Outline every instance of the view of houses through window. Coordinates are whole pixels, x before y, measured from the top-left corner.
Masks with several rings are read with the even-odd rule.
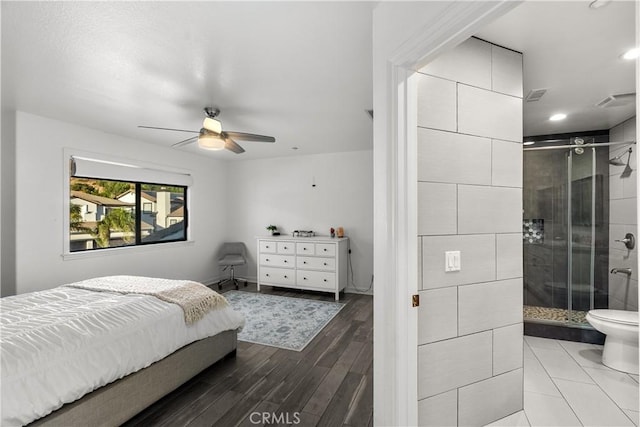
[[[70,247],[71,252],[155,243],[186,240],[186,187],[72,177],[70,181],[69,227]]]

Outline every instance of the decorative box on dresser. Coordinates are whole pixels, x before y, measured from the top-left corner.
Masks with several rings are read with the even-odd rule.
[[[339,300],[339,293],[346,288],[347,282],[348,238],[312,237],[271,236],[267,237],[258,237],[257,242],[258,255],[257,288],[259,292],[262,285],[330,292],[335,293],[335,301]]]

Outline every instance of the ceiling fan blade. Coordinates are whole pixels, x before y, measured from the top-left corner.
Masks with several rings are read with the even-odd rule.
[[[172,148],[177,148],[185,146],[197,140],[198,136],[194,136],[178,142],[171,145]]]
[[[233,140],[227,137],[226,139],[225,137],[225,146],[224,148],[229,150],[237,154],[239,154],[245,152],[245,150]]]
[[[271,136],[267,136],[247,133],[239,132],[227,131],[223,131],[222,134],[223,137],[229,137],[237,140],[246,141],[270,142],[275,142],[275,138]]]
[[[177,131],[180,132],[199,133],[199,131],[187,130],[180,129],[166,128],[159,127],[143,126],[138,126],[138,128],[154,129],[159,130]]]

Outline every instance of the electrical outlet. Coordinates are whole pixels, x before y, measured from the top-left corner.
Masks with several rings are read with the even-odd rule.
[[[461,270],[461,255],[460,251],[445,251],[445,272],[453,272]]]

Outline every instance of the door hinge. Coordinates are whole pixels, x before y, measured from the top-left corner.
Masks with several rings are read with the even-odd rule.
[[[418,307],[420,304],[420,299],[418,294],[414,294],[413,296],[412,294],[412,307]]]

